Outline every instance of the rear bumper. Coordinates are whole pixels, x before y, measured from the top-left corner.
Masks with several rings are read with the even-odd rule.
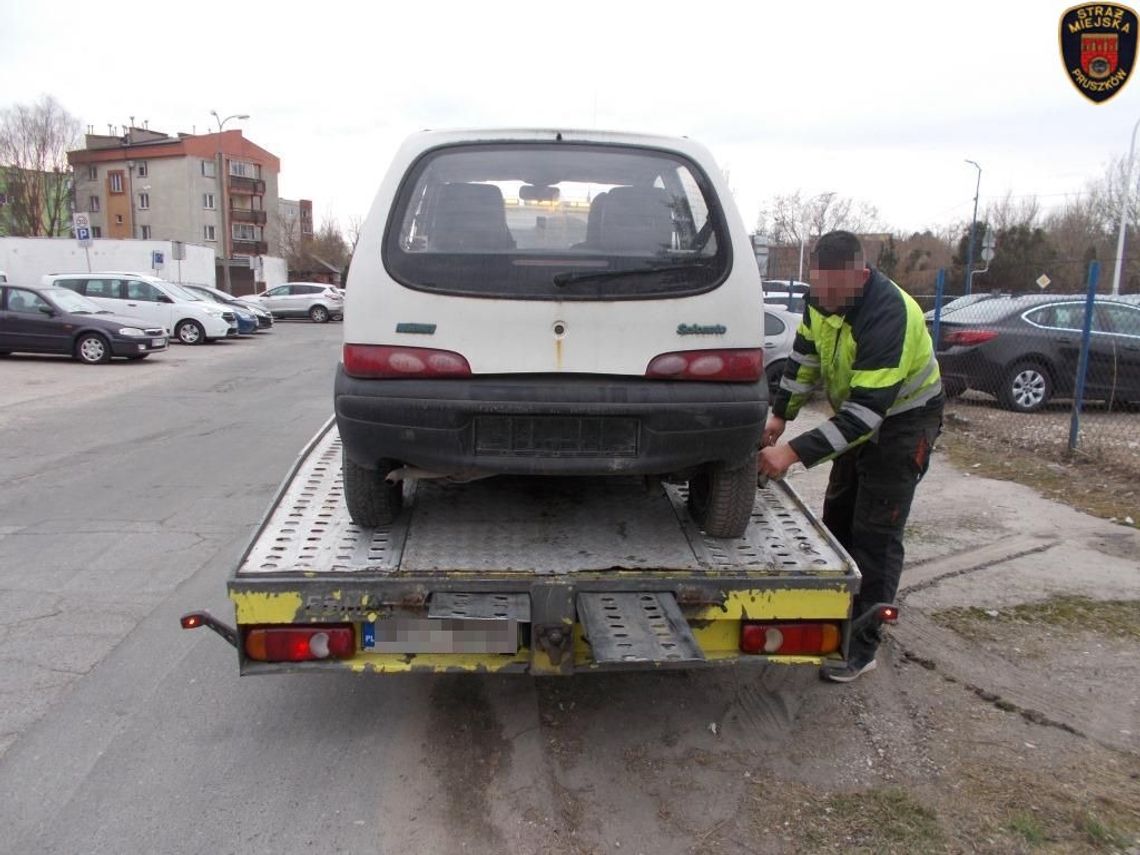
[[[586,378],[551,375],[427,380],[361,380],[348,377],[339,366],[335,386],[335,414],[346,455],[360,466],[373,467],[385,459],[442,472],[461,470],[499,473],[561,475],[634,474],[674,474],[709,462],[740,463],[758,446],[768,408],[766,384],[676,382],[594,376]]]

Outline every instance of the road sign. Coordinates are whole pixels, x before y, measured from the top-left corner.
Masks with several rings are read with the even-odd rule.
[[[86,242],[91,240],[90,229],[85,227],[78,227],[76,230],[76,237],[81,242]]]
[[[78,229],[83,228],[90,229],[90,219],[88,213],[77,212],[73,214],[73,226],[78,232]]]
[[[157,269],[164,265],[164,253],[155,249],[152,253],[152,268]]]
[[[986,246],[982,249],[981,253],[981,257],[984,261],[989,262],[994,258],[995,254],[995,250],[991,247]]]
[[[1043,274],[1035,280],[1037,285],[1043,290],[1051,284],[1051,279],[1047,275]]]

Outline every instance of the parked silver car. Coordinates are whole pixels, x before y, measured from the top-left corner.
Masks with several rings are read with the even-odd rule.
[[[344,296],[338,287],[321,283],[292,282],[277,286],[261,293],[241,298],[269,311],[276,318],[307,318],[317,323],[324,323],[330,320],[342,320],[344,313]]]
[[[766,303],[764,310],[764,369],[768,383],[770,400],[774,397],[787,361],[791,354],[797,329],[802,317],[802,312],[790,311],[780,305],[771,305]]]

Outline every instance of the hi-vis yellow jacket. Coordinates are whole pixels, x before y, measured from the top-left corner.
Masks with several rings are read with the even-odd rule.
[[[809,299],[772,410],[776,416],[793,420],[812,389],[821,381],[836,415],[823,424],[789,442],[805,466],[813,466],[877,435],[884,420],[924,406],[942,393],[940,373],[921,308],[907,293],[880,272],[874,269],[854,307],[841,314],[826,313]]]

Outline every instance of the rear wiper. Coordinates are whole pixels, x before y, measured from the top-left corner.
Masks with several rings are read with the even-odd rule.
[[[594,280],[605,280],[625,277],[640,274],[688,270],[709,266],[711,262],[702,260],[668,264],[650,265],[642,267],[616,270],[571,272],[564,272],[553,275],[552,283],[557,286],[562,286],[576,282]]]

